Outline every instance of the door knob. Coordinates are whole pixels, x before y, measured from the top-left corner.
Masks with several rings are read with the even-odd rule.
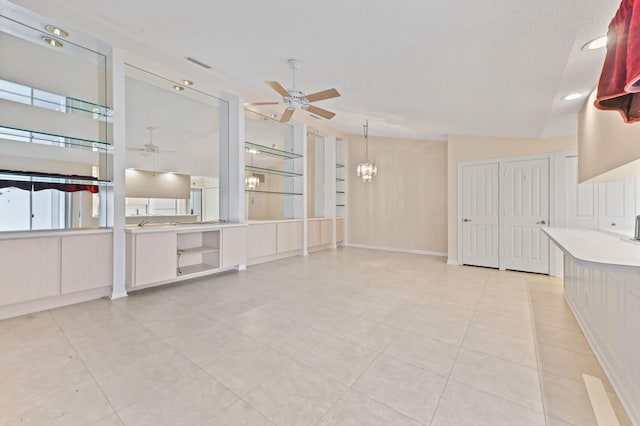
[[[471,222],[471,220],[466,218],[465,219],[464,217],[463,222]]]
[[[539,225],[544,225],[547,223],[545,222],[547,221],[543,220],[536,223]]]

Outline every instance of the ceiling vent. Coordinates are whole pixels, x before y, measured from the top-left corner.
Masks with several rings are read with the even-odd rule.
[[[209,65],[190,57],[186,57],[187,60],[193,63],[206,69],[210,69],[213,67]]]

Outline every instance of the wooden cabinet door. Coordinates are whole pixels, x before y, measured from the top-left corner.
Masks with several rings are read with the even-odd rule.
[[[61,240],[62,259],[61,264],[61,274],[62,294],[66,294],[96,288],[112,286],[113,257],[112,242],[113,237],[111,233],[63,236]]]
[[[344,240],[344,219],[342,218],[337,218],[336,221],[336,242],[343,242]]]
[[[277,224],[277,253],[283,253],[302,249],[303,221],[299,221],[297,222],[285,222]]]
[[[317,246],[321,244],[321,228],[320,221],[314,220],[307,222],[307,246],[311,248]]]
[[[252,259],[276,254],[277,250],[276,232],[277,226],[273,223],[271,224],[253,224],[249,225],[247,233],[247,258]]]
[[[177,247],[176,232],[161,232],[155,233],[136,234],[135,238],[135,259],[134,286],[140,286],[168,280],[177,277],[177,256],[176,251]]]
[[[8,239],[0,241],[0,294],[0,304],[5,305],[59,295],[60,291],[60,237],[55,237],[43,238],[29,238],[12,240]]]
[[[333,221],[334,220],[330,219],[320,221],[320,244],[324,245],[333,243]]]
[[[247,227],[235,227],[233,228],[226,228],[222,230],[222,267],[224,268],[247,263]]]

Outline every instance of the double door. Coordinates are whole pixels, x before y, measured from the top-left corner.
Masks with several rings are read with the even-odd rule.
[[[538,159],[504,160],[491,163],[465,165],[461,167],[461,208],[462,248],[461,252],[463,264],[549,274],[549,239],[540,229],[549,225],[549,158]]]

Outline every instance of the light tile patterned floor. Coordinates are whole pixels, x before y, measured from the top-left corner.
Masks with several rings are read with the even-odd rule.
[[[603,379],[622,425],[631,424],[562,296],[562,280],[539,275],[446,265],[444,258],[350,248],[342,248],[250,267],[247,271],[226,273],[198,280],[132,293],[128,298],[112,301],[104,299],[0,322],[0,425],[326,425],[338,424],[385,425],[561,425],[590,426],[596,423],[581,376],[583,372]]]

